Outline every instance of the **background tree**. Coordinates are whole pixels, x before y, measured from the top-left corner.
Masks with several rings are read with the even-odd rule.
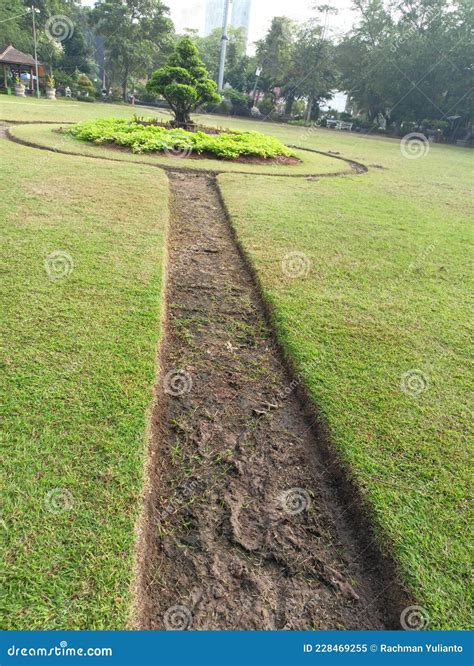
[[[170,51],[174,27],[168,16],[168,8],[164,6],[160,0],[98,0],[91,13],[90,20],[95,32],[104,38],[106,58],[111,68],[112,74],[119,78],[123,99],[127,100],[130,76],[143,76]]]
[[[334,90],[337,86],[338,76],[335,63],[334,46],[330,40],[326,38],[324,27],[318,24],[315,19],[301,26],[298,31],[292,54],[292,63],[289,73],[289,81],[283,91],[287,102],[285,111],[290,115],[294,99],[304,98],[307,102],[305,114],[306,119],[317,118],[319,114],[319,106],[321,102],[332,99]]]
[[[86,73],[94,72],[93,51],[87,39],[88,28],[86,22],[87,8],[83,8],[79,0],[33,0],[36,9],[35,16],[37,35],[38,58],[45,67],[46,73],[54,72],[55,77],[59,80],[72,76],[76,69]],[[12,0],[0,4],[0,45],[11,44],[22,51],[33,54],[32,14],[31,9],[32,0]],[[48,22],[55,17],[65,17],[66,20],[59,19],[53,22],[52,29],[47,29]]]
[[[288,84],[292,65],[292,60],[293,48],[295,37],[295,25],[293,21],[286,17],[275,17],[272,21],[270,28],[266,36],[261,40],[257,42],[256,56],[258,64],[261,68],[261,73],[259,81],[259,89],[267,93],[273,93],[275,88],[282,88]]]
[[[29,16],[29,20],[31,24],[31,16],[22,0],[11,0],[7,3],[0,3],[0,45],[3,47],[12,44],[20,50],[29,53],[33,50],[32,30],[24,30],[23,24],[25,16]]]
[[[234,90],[245,91],[247,83],[247,69],[250,58],[246,55],[246,43],[245,30],[242,28],[235,28],[230,25],[228,35],[228,41],[226,57],[225,80]],[[222,29],[218,28],[205,37],[200,37],[195,33],[190,35],[198,49],[202,60],[209,73],[210,78],[217,82],[218,78],[219,63],[222,33]]]
[[[190,37],[183,37],[178,43],[168,61],[166,66],[155,71],[147,85],[148,91],[164,96],[175,116],[174,126],[183,127],[191,122],[190,113],[203,103],[219,102],[220,97],[217,93],[217,84],[209,78],[209,74],[199,56],[199,51]]]
[[[341,86],[347,92],[359,110],[365,112],[371,121],[383,115],[389,127],[399,131],[403,123],[410,122],[417,126],[430,119],[442,122],[451,114],[460,113],[468,124],[471,115],[469,93],[472,86],[472,41],[469,37],[473,24],[473,7],[467,0],[402,0],[395,5],[383,3],[379,0],[354,0],[354,6],[360,16],[357,25],[337,48],[337,59],[341,74]]]

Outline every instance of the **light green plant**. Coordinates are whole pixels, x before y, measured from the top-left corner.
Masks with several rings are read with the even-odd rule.
[[[254,131],[231,131],[218,134],[210,134],[200,131],[194,133],[179,129],[169,129],[159,126],[151,125],[145,126],[135,121],[113,119],[101,119],[79,123],[67,131],[77,139],[98,144],[112,143],[130,148],[133,153],[165,152],[180,150],[188,150],[197,154],[210,153],[219,158],[230,160],[243,156],[268,159],[283,156],[289,157],[293,155],[292,151],[277,139]]]

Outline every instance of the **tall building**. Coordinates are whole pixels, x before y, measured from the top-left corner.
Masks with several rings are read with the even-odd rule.
[[[245,30],[246,37],[248,37],[250,20],[251,0],[233,0],[232,5],[232,16],[231,25],[236,28],[244,28]]]
[[[232,0],[231,4],[229,24],[236,28],[244,28],[246,36],[248,36],[250,18],[251,0]],[[207,36],[217,28],[222,28],[224,20],[225,0],[207,0],[206,5],[205,36]]]

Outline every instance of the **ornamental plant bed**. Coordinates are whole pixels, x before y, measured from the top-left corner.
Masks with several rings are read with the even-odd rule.
[[[240,160],[247,161],[257,160],[257,163],[279,162],[285,164],[296,164],[300,161],[292,150],[275,138],[251,131],[228,131],[210,135],[200,131],[191,132],[181,129],[169,129],[155,125],[145,125],[141,122],[112,118],[82,122],[66,130],[67,133],[79,140],[91,142],[100,145],[112,145],[127,148],[136,154],[145,153],[164,153],[171,156],[188,157],[192,155],[236,161]]]
[[[232,160],[232,162],[244,164],[265,165],[295,165],[302,162],[298,157],[290,156],[279,156],[276,158],[261,158],[242,155]],[[193,160],[203,160],[207,159],[222,160],[225,158],[218,157],[214,154],[210,152],[194,153],[190,153],[175,151],[165,151],[155,156],[161,158],[166,157],[171,160],[185,158]],[[113,151],[124,152],[130,152],[128,147],[111,143],[101,144]],[[60,130],[55,130],[60,134]]]

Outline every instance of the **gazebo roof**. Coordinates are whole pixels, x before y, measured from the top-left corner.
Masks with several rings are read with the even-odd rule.
[[[7,64],[19,65],[28,66],[34,66],[36,63],[35,59],[30,55],[22,52],[18,50],[11,45],[9,45],[3,48],[0,47],[0,63]]]

